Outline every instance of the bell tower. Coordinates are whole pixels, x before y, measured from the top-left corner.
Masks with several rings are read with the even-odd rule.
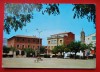
[[[83,29],[82,27],[81,36],[80,38],[82,43],[85,43],[85,31],[84,33]]]

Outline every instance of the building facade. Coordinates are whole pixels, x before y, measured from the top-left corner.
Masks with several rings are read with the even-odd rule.
[[[51,36],[47,38],[48,44],[48,49],[51,50],[56,46],[63,45],[67,45],[71,42],[75,40],[75,34],[74,34],[71,32],[64,32],[66,33],[62,33],[51,35]]]
[[[88,36],[85,37],[85,43],[88,44],[92,43],[95,48],[96,44],[96,33],[92,34]]]
[[[27,48],[38,49],[40,45],[41,47],[42,45],[42,39],[40,38],[38,38],[34,36],[28,36],[16,35],[18,36],[14,36],[8,39],[7,44],[8,42],[8,47],[15,47],[16,49],[20,49],[21,50],[25,48]]]

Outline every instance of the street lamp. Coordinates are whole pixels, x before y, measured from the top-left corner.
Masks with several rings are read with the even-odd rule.
[[[40,54],[40,33],[43,32],[38,29],[36,29],[39,34],[39,47],[38,52],[39,50],[39,56]]]

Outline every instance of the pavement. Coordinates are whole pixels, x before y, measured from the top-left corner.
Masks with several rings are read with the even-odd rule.
[[[86,60],[78,59],[68,59],[54,58],[42,58],[42,61],[38,61],[38,63],[36,58],[2,58],[2,67],[5,68],[73,68],[78,69],[76,68],[80,69],[78,68],[85,69],[95,69],[96,67],[96,59],[90,59]]]

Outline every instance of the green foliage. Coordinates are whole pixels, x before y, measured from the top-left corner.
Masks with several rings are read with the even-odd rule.
[[[10,49],[9,47],[5,46],[3,46],[3,53],[9,53]]]
[[[58,9],[59,4],[45,4],[47,5],[45,10],[41,12],[43,13],[41,14],[48,13],[49,15],[53,14],[56,15],[60,14],[59,7]]]
[[[26,24],[30,22],[34,15],[33,16],[35,10],[36,11],[42,13],[44,15],[46,13],[49,15],[58,15],[60,14],[59,5],[60,4],[16,4],[6,3],[5,6],[4,21],[4,31],[8,33],[9,35],[11,31],[11,30],[18,31],[16,30],[21,29],[21,31],[23,27],[27,25]],[[95,7],[95,5],[93,4],[72,4],[74,5],[73,10],[74,11],[75,11],[73,18],[81,18],[81,19],[85,17],[85,15],[90,23],[90,21],[93,22],[95,25],[95,17],[96,19],[95,10],[96,12]]]
[[[93,47],[96,52],[96,46]]]
[[[91,50],[92,47],[93,49],[93,44],[91,43],[89,44],[87,44],[87,49]]]
[[[26,48],[23,50],[27,53],[33,53],[34,55],[35,51],[31,48]]]
[[[74,6],[73,11],[75,11],[73,18],[77,18],[75,17],[80,18],[81,18],[81,19],[85,17],[86,17],[89,22],[94,22],[92,23],[96,24],[96,19],[95,21],[96,16],[95,12],[96,14],[96,11],[95,4],[73,4]]]
[[[52,50],[53,53],[56,54],[60,52],[62,54],[64,52],[70,52],[71,51],[70,48],[69,48],[65,45],[61,45],[59,46],[55,46]]]
[[[56,45],[52,50],[52,53],[57,54],[58,53],[58,49]]]
[[[43,46],[41,46],[40,49],[40,53],[42,54],[46,52],[46,48]]]
[[[76,53],[80,51],[81,42],[79,41],[74,41],[70,43],[68,47],[70,48],[72,52],[75,52],[75,60],[76,58]]]
[[[26,27],[26,23],[30,22],[31,18],[32,20],[32,15],[30,14],[25,14],[27,15],[21,14],[20,13],[19,17],[15,16],[7,16],[7,18],[5,18],[4,23],[4,31],[5,31],[9,34],[12,29],[14,29],[16,32],[19,28],[22,29],[25,25]]]
[[[87,50],[87,45],[83,43],[81,43],[80,50],[83,52],[86,48]]]
[[[64,52],[70,52],[71,51],[70,48],[66,48],[65,47]]]
[[[10,47],[10,50],[14,52],[14,51],[18,50],[14,47]]]
[[[75,42],[71,42],[68,46],[71,50],[72,52],[76,52],[76,53],[81,50],[80,49],[81,42],[79,41],[73,41]]]
[[[24,51],[22,55],[24,55],[24,52],[26,52],[26,56],[29,57],[34,57],[32,56],[36,53],[35,52],[32,48],[26,48],[22,50]]]
[[[73,51],[73,47],[71,46],[72,44],[73,43],[69,44],[68,43],[67,47],[70,51],[71,53]]]
[[[27,23],[31,21],[32,18],[33,20],[33,15],[34,11],[41,12],[42,14],[47,13],[50,15],[52,14],[56,15],[57,13],[57,16],[60,12],[59,11],[59,7],[58,9],[59,4],[15,4],[11,3],[13,4],[8,3],[6,4],[5,5],[5,11],[4,15],[5,13],[4,18],[4,31],[6,31],[9,35],[12,29],[15,31],[17,31],[19,29],[23,30],[21,29],[25,26],[26,26]],[[45,9],[43,11],[43,6],[46,5]]]

